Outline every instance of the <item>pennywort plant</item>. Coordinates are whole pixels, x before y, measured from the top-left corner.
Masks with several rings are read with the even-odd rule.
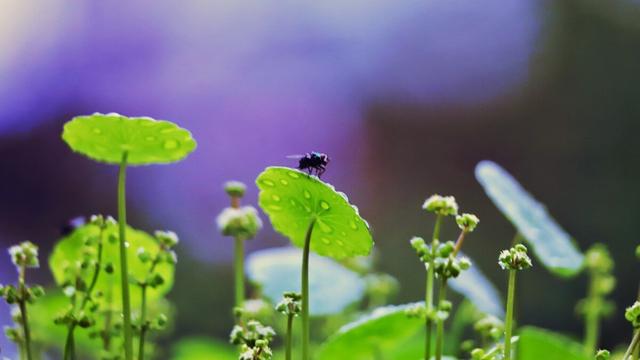
[[[34,303],[36,299],[44,295],[44,291],[42,287],[38,285],[28,286],[26,280],[26,270],[29,268],[39,268],[38,247],[29,241],[26,241],[9,248],[9,252],[12,262],[16,268],[18,275],[18,280],[17,285],[8,285],[0,286],[0,294],[10,306],[16,305],[16,311],[13,317],[17,326],[14,328],[9,327],[5,328],[5,335],[11,340],[17,344],[20,352],[21,359],[31,360],[36,358],[33,353],[31,332],[27,305]]]
[[[275,230],[289,238],[293,244],[303,248],[301,274],[302,360],[310,359],[309,340],[309,255],[311,251],[323,256],[339,259],[370,254],[373,243],[367,222],[360,217],[357,209],[349,203],[345,194],[336,191],[334,187],[315,177],[292,168],[278,167],[269,167],[258,176],[256,183],[259,189],[259,205],[269,217]]]
[[[118,203],[119,253],[121,273],[120,280],[122,303],[124,350],[126,360],[133,360],[133,350],[130,291],[127,276],[128,272],[126,226],[126,171],[128,166],[171,163],[182,160],[195,149],[196,143],[189,132],[168,121],[156,120],[146,117],[127,117],[114,113],[104,114],[96,113],[92,115],[76,117],[64,125],[62,137],[72,150],[99,162],[117,165],[119,166],[117,194]]]
[[[514,317],[513,313],[515,301],[516,275],[517,272],[532,267],[532,262],[527,253],[527,248],[522,244],[518,244],[508,250],[504,250],[500,253],[498,263],[502,269],[508,271],[508,288],[506,316],[505,321],[505,333],[503,357],[507,360],[511,359],[512,354],[511,350]]]
[[[229,195],[231,203],[230,207],[226,208],[222,212],[217,218],[217,225],[223,235],[234,237],[234,271],[235,307],[242,307],[245,300],[244,257],[244,242],[255,237],[255,236],[262,226],[262,222],[259,217],[256,209],[252,206],[241,206],[240,202],[246,191],[246,185],[237,181],[230,181],[224,184],[225,192]]]
[[[458,277],[463,270],[467,270],[472,265],[467,257],[456,258],[468,233],[473,231],[480,221],[474,214],[466,214],[458,215],[458,206],[453,196],[447,196],[433,195],[427,199],[423,205],[424,210],[435,213],[436,217],[431,245],[429,247],[422,238],[416,237],[412,238],[410,242],[420,259],[424,263],[427,270],[425,301],[425,313],[426,317],[425,324],[425,348],[424,359],[431,359],[431,334],[434,321],[437,326],[435,355],[436,359],[440,360],[443,354],[444,334],[444,321],[448,318],[451,307],[451,303],[446,300],[447,283],[450,279]],[[442,218],[447,216],[454,216],[461,231],[456,242],[449,241],[440,243],[440,229]],[[435,309],[433,303],[435,278],[439,279],[438,301]]]
[[[270,345],[271,341],[275,335],[274,331],[270,326],[265,326],[256,320],[250,320],[244,325],[236,325],[233,329],[230,336],[230,341],[232,344],[241,346],[241,350],[239,360],[271,360],[273,355]]]

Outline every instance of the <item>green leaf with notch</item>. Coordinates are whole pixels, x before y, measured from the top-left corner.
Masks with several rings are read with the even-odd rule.
[[[594,357],[585,355],[583,346],[580,344],[560,334],[534,327],[524,327],[519,332],[519,342],[517,346],[517,360],[538,360],[542,359],[549,360],[589,360]]]
[[[95,113],[91,115],[75,117],[64,125],[62,137],[74,152],[80,153],[96,161],[120,165],[124,152],[128,152],[127,165],[161,164],[175,162],[183,159],[196,148],[196,143],[190,132],[169,121],[157,120],[147,117],[128,117],[113,113],[105,114]]]
[[[360,300],[364,294],[365,288],[364,280],[357,274],[330,259],[310,254],[310,266],[312,270],[310,274],[310,315],[327,315],[341,312],[348,306]],[[280,301],[283,293],[289,291],[300,292],[300,260],[302,256],[301,250],[293,247],[284,247],[261,250],[251,253],[248,257],[246,263],[246,271],[250,280],[260,286],[265,296],[273,303]]]
[[[475,171],[476,177],[489,197],[507,219],[511,221],[518,231],[531,246],[538,259],[551,271],[556,274],[567,277],[576,275],[581,271],[584,257],[566,231],[561,228],[549,214],[543,204],[537,201],[506,171],[494,162],[488,161],[482,161],[476,167]]]
[[[290,239],[295,246],[303,247],[306,233],[311,222],[315,220],[314,228],[311,239],[310,250],[318,254],[338,259],[369,254],[373,245],[373,241],[366,221],[360,216],[356,207],[350,204],[345,194],[336,191],[334,187],[315,177],[294,169],[283,167],[269,167],[257,177],[256,183],[260,190],[259,199],[259,204],[269,217],[274,229]]]
[[[321,346],[316,356],[316,360],[327,360],[342,359],[347,353],[350,360],[368,360],[375,359],[396,360],[419,357],[424,345],[411,350],[412,354],[407,354],[405,347],[407,343],[413,343],[412,339],[418,335],[424,326],[424,320],[417,317],[410,317],[404,312],[415,304],[397,306],[387,306],[376,309],[370,314],[356,321],[344,326]]]

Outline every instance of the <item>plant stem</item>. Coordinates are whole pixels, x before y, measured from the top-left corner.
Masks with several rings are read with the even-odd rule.
[[[516,274],[516,270],[509,270],[508,290],[507,305],[506,317],[505,321],[504,360],[511,360],[511,342],[513,322],[513,311],[515,299]]]
[[[640,342],[640,331],[636,331],[634,336],[625,354],[622,359],[626,360],[631,356],[633,351],[638,347],[638,343]]]
[[[309,255],[311,238],[316,219],[314,218],[311,222],[307,230],[305,238],[302,263],[302,282],[301,286],[302,292],[302,307],[301,311],[302,325],[302,360],[309,360],[309,281]]]
[[[68,331],[65,344],[64,351],[63,359],[66,360],[76,360],[75,349],[74,332],[76,324],[72,324],[68,327]]]
[[[289,315],[288,316],[287,323],[286,344],[286,360],[291,360],[292,358],[292,331],[293,315],[291,314]]]
[[[127,248],[126,241],[126,172],[128,152],[124,151],[119,169],[118,182],[118,212],[119,234],[120,266],[121,264],[121,278],[123,313],[123,331],[125,360],[133,360],[132,328],[131,325],[131,315],[130,296],[128,278]]]
[[[146,321],[146,308],[147,298],[146,294],[147,286],[143,285],[141,288],[141,305],[140,328],[140,336],[139,341],[138,360],[144,360],[144,352],[145,338],[147,330]]]
[[[24,347],[26,354],[26,360],[32,360],[30,330],[28,320],[27,310],[26,303],[26,299],[27,289],[25,283],[25,266],[20,266],[19,269],[19,302],[18,300],[21,316],[24,335]]]
[[[244,241],[241,237],[236,237],[235,240],[235,250],[234,248],[235,256],[234,268],[235,272],[235,307],[242,307],[245,299],[244,278]]]
[[[436,244],[439,238],[441,221],[442,215],[437,215],[435,221],[431,247],[431,259],[428,264],[426,284],[425,303],[426,310],[427,312],[425,336],[425,360],[429,360],[431,355],[431,343],[432,321],[430,315],[433,309],[433,295],[434,271],[435,265],[434,265],[436,253]]]
[[[435,352],[436,360],[441,360],[442,358],[444,337],[444,320],[439,318],[437,321],[436,345]],[[446,279],[442,279],[440,286],[438,295],[439,299],[438,304],[442,304],[446,299],[447,281]]]
[[[584,344],[585,352],[588,356],[592,356],[595,354],[599,333],[599,318],[598,314],[599,310],[593,306],[598,297],[596,290],[596,275],[592,273],[589,286],[588,296],[586,302],[587,306],[585,316],[585,335]]]

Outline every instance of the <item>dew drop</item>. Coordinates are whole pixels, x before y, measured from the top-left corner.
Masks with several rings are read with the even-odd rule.
[[[350,221],[349,223],[350,227],[354,230],[357,230],[358,228],[355,222],[354,221]]]
[[[329,204],[325,201],[321,201],[320,204],[323,209],[326,210],[330,209],[330,208]]]
[[[96,134],[101,134],[102,132],[102,130],[98,128],[93,128],[93,133]]]
[[[285,179],[280,179],[280,183],[285,186],[286,186],[290,183]]]
[[[341,240],[337,240],[336,243],[337,245],[342,247],[343,245],[344,247],[344,242]]]
[[[311,197],[311,195],[309,191],[305,190],[304,189],[303,195],[306,199],[310,199]]]
[[[274,187],[275,185],[275,183],[274,182],[270,180],[265,179],[263,180],[262,181],[263,184],[268,186],[270,187]]]
[[[299,178],[299,174],[295,172],[288,172],[288,175],[292,178],[296,179]]]
[[[325,237],[322,237],[321,240],[325,245],[330,245],[330,243],[331,243],[329,239]]]
[[[290,204],[293,206],[297,206],[297,204],[295,200],[291,199],[290,200]]]
[[[156,138],[153,136],[148,136],[144,139],[147,141],[154,141]]]
[[[341,231],[340,235],[344,237],[348,236],[346,235],[348,234],[344,231]]]
[[[307,213],[311,213],[311,208],[309,206],[305,205],[304,208]]]
[[[278,205],[268,205],[269,209],[276,211],[278,211],[282,210],[282,207]]]
[[[328,225],[323,222],[318,222],[318,224],[322,232],[326,233],[330,233],[334,230],[333,229],[332,227]]]
[[[177,141],[173,140],[166,140],[163,145],[164,149],[169,150],[175,149],[178,148],[179,144]]]
[[[274,194],[274,195],[271,196],[272,200],[277,201],[275,202],[279,202],[281,200],[280,196]]]

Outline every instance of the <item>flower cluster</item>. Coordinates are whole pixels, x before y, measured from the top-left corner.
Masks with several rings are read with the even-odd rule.
[[[625,318],[631,323],[634,328],[640,328],[640,301],[636,301],[633,305],[627,308],[625,312]]]
[[[275,307],[276,311],[288,316],[298,316],[301,312],[301,305],[302,295],[298,293],[294,292],[286,292],[283,294],[283,298]]]
[[[26,241],[16,245],[9,247],[9,253],[11,257],[13,263],[16,267],[27,268],[39,268],[38,251],[38,247],[30,241]]]
[[[465,257],[455,257],[455,245],[451,240],[444,243],[434,242],[436,246],[435,251],[432,251],[431,247],[427,245],[423,239],[419,237],[413,237],[410,241],[411,245],[414,249],[422,262],[428,267],[433,259],[435,273],[439,278],[446,279],[458,277],[461,271],[466,270],[472,265],[469,259]]]
[[[504,270],[523,270],[532,267],[532,262],[530,258],[527,253],[527,248],[522,244],[517,244],[517,245],[507,250],[501,251],[499,258],[499,262],[500,267]]]
[[[249,239],[253,238],[262,227],[262,222],[258,215],[257,210],[252,206],[245,206],[237,208],[231,207],[226,208],[217,218],[217,225],[223,235],[227,236],[231,236],[236,238]]]
[[[480,334],[482,338],[491,339],[495,341],[500,339],[504,332],[504,322],[498,318],[492,315],[487,315],[474,323],[474,330]]]
[[[237,181],[229,181],[224,184],[224,189],[227,194],[231,197],[239,198],[243,197],[246,191],[246,186],[244,183]]]
[[[602,350],[598,350],[595,356],[595,360],[609,360],[611,356],[610,351],[608,350],[600,349]]]
[[[269,344],[275,335],[275,331],[271,327],[262,325],[261,323],[255,320],[250,320],[244,327],[240,325],[235,325],[230,335],[230,341],[232,344],[241,346],[240,360],[271,360],[273,355]]]
[[[614,313],[615,305],[612,301],[606,300],[605,296],[610,294],[615,289],[616,281],[612,274],[614,263],[606,247],[602,244],[595,244],[585,253],[585,265],[590,275],[590,292],[588,297],[579,301],[576,307],[577,312],[584,315],[591,314],[597,314],[601,316],[608,316]]]
[[[462,213],[464,214],[456,216],[456,223],[460,229],[467,233],[473,232],[480,221],[476,215],[467,213]]]
[[[424,203],[422,207],[425,210],[443,216],[453,216],[457,215],[458,211],[458,206],[454,197],[452,196],[443,196],[435,194],[428,198]]]

